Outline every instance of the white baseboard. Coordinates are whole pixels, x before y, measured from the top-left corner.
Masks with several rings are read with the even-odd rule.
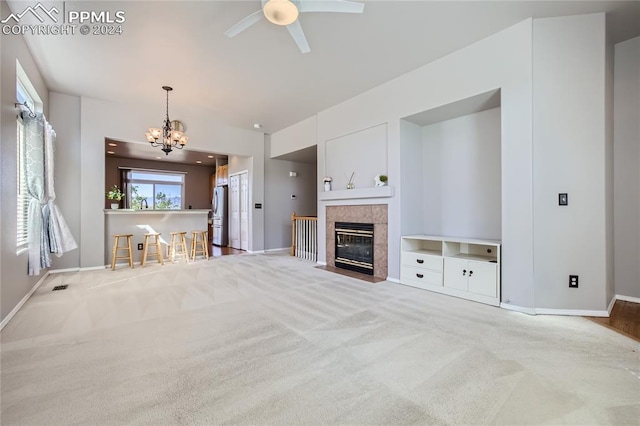
[[[0,324],[0,330],[2,330],[9,322],[21,308],[26,302],[35,292],[39,287],[46,279],[49,275],[51,271],[47,271],[38,281],[33,287],[14,308],[2,321]]]
[[[609,313],[605,310],[583,310],[561,309],[556,309],[536,308],[535,310],[536,314],[548,315],[571,316],[580,316],[603,317],[608,317]]]
[[[50,270],[49,272],[52,274],[64,273],[71,272],[80,272],[87,271],[102,270],[106,268],[110,268],[110,265],[106,265],[102,266],[88,267],[82,268],[78,267],[61,269]]]
[[[387,277],[386,280],[391,282],[400,284],[400,280],[395,278]]]
[[[613,308],[616,301],[616,297],[615,294],[611,301],[607,309],[608,316],[610,316],[610,314]]]
[[[501,302],[499,307],[504,308],[504,309],[531,315],[536,315],[536,310],[532,308],[523,307],[506,303],[502,302]]]
[[[620,295],[616,294],[614,300],[618,300],[630,302],[635,303],[640,303],[640,298],[628,296]]]
[[[102,269],[110,268],[111,265],[106,265],[102,266],[97,266],[91,267],[79,268],[79,271],[85,271],[104,270]],[[134,264],[138,264],[141,262],[134,262]]]
[[[326,262],[318,261],[316,263],[321,266],[327,266],[327,263]]]
[[[286,251],[290,251],[291,249],[291,247],[284,247],[282,248],[268,249],[264,250],[265,253],[282,252]]]
[[[251,254],[264,254],[265,252],[264,250],[260,250],[254,251],[247,250],[246,253]]]

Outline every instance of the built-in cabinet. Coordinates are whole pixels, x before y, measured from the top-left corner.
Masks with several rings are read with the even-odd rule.
[[[229,184],[228,167],[228,165],[221,165],[217,167],[216,176],[217,187],[218,186],[224,186]]]
[[[496,306],[500,305],[500,267],[501,245],[500,241],[441,237],[441,236],[414,235],[401,237],[401,267],[400,280],[401,284],[407,285],[450,295]]]

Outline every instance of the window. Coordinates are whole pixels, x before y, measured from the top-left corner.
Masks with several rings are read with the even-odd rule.
[[[128,173],[127,198],[129,207],[135,209],[183,209],[184,201],[184,173],[140,170],[132,170]]]
[[[17,252],[19,253],[27,248],[28,230],[28,210],[30,197],[28,193],[27,184],[26,159],[26,133],[24,123],[20,114],[17,119],[16,149],[17,157],[16,165],[17,173],[17,235],[16,244]],[[19,103],[25,103],[33,111],[37,110],[34,100],[26,88],[24,83],[18,77],[16,81],[16,98]]]

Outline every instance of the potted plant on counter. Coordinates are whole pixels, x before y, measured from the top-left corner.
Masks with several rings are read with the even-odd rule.
[[[118,185],[113,185],[113,186],[110,190],[106,192],[106,196],[108,200],[117,201],[117,202],[111,202],[111,208],[114,209],[118,209],[119,207],[119,203],[125,196],[122,192],[117,186]]]

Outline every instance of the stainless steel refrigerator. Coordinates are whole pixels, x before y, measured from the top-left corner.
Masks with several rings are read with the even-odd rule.
[[[212,224],[213,231],[213,244],[220,246],[228,246],[228,188],[224,186],[214,187],[214,190],[212,199],[213,225]]]

